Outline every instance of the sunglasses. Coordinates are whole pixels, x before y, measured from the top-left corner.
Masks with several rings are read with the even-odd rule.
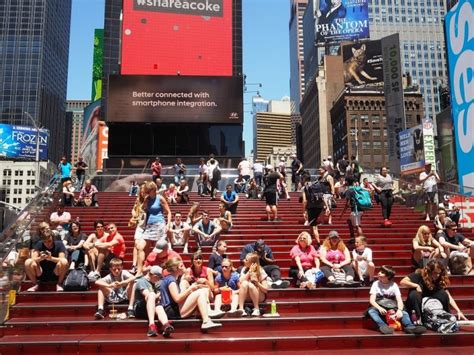
[[[97,228],[95,229],[102,229],[105,227],[101,225],[99,225],[95,227]]]
[[[222,265],[222,267],[221,265],[222,269],[226,269],[231,267],[230,266]]]

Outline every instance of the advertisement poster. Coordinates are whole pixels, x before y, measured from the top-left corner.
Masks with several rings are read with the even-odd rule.
[[[232,0],[123,0],[123,6],[121,75],[198,75],[231,76],[233,71],[232,65],[233,21]]]
[[[339,43],[346,40],[354,40],[368,38],[370,37],[369,32],[368,5],[367,0],[320,0],[319,5],[319,10],[315,12],[317,17],[316,32],[316,41],[318,44],[331,43]]]
[[[462,192],[472,194],[474,191],[474,104],[473,83],[474,61],[474,33],[473,29],[474,17],[474,12],[472,0],[461,0],[445,15],[446,40],[448,57],[451,98],[452,119],[454,123],[454,133],[456,149],[457,162],[458,182],[463,188]]]
[[[209,77],[197,76],[193,77],[159,76],[111,76],[109,80],[109,90],[107,122],[188,122],[219,123],[242,123],[243,113],[243,95],[242,91],[243,83],[242,78],[228,77]]]
[[[104,35],[104,29],[95,29],[94,38],[93,60],[92,85],[92,92],[91,101],[93,102],[98,100],[102,98],[102,88],[103,66],[103,57]]]
[[[95,126],[100,119],[101,109],[101,100],[97,100],[99,101],[93,102],[84,108],[83,123],[83,129],[82,142],[81,144],[82,146],[95,127]]]
[[[400,171],[402,175],[417,173],[424,171],[425,158],[424,157],[423,132],[423,127],[421,125],[405,130],[399,133],[400,151]]]
[[[381,45],[381,41],[377,40],[343,46],[344,78],[345,84],[349,86],[379,86],[383,85],[383,61]]]
[[[36,158],[37,132],[34,127],[22,126],[17,126],[6,124],[0,124],[0,158],[15,159],[29,159],[33,160]],[[49,131],[45,129],[40,129],[39,136],[39,160],[47,160],[48,149]]]
[[[428,118],[422,119],[423,135],[424,157],[426,164],[432,164],[432,166],[436,171],[436,159],[435,150],[434,129],[433,120]]]

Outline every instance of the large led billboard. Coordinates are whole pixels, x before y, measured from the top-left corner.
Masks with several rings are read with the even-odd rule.
[[[317,19],[316,30],[316,42],[320,44],[329,43],[338,43],[347,40],[353,40],[369,38],[369,29],[368,6],[367,0],[320,0],[319,4],[319,8],[316,12]]]
[[[35,159],[36,155],[37,138],[38,133],[35,128],[26,126],[18,126],[7,124],[0,124],[0,158],[23,159]],[[45,129],[40,129],[39,136],[39,160],[47,160],[48,149],[49,131]]]
[[[232,61],[233,27],[232,0],[123,0],[123,9],[121,68],[122,75],[177,75],[191,76],[195,75],[212,76],[232,76]]]
[[[375,41],[369,41],[362,43],[357,43],[343,46],[344,78],[345,84],[349,86],[376,86],[383,85],[384,78],[383,75],[383,59],[380,39]]]
[[[241,77],[169,76],[111,76],[109,82],[108,112],[107,117],[108,122],[143,122],[150,123],[173,122],[178,123],[182,122],[205,123],[242,123],[243,107],[243,97],[242,92],[243,82]]]
[[[474,191],[474,82],[473,74],[474,70],[474,12],[472,0],[461,0],[446,14],[445,21],[447,50],[448,54],[452,117],[454,124],[454,132],[456,148],[458,175],[459,184],[463,187],[463,191],[471,193]]]

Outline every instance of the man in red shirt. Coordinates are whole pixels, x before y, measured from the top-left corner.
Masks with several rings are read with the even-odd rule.
[[[105,261],[107,263],[114,258],[124,259],[126,246],[123,236],[118,232],[115,224],[112,223],[108,225],[107,230],[109,234],[104,236],[97,241],[99,242],[93,243],[98,250],[99,254],[98,253],[97,266],[96,273],[100,274],[100,272]]]
[[[161,174],[162,166],[160,162],[160,158],[158,157],[156,157],[154,162],[152,163],[151,167],[152,177],[152,181],[156,183],[156,179],[161,178]]]
[[[156,243],[155,247],[145,260],[144,267],[144,271],[145,275],[151,267],[156,265],[159,266],[163,265],[164,263],[173,258],[177,258],[181,260],[181,258],[179,254],[168,247],[168,243],[166,239],[161,239]]]

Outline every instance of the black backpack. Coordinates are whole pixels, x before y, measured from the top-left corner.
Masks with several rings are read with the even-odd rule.
[[[325,192],[324,191],[325,189],[323,185],[320,181],[315,181],[305,187],[306,195],[308,203],[308,208],[314,208],[321,207],[325,204],[324,203],[323,197]]]
[[[85,291],[89,289],[89,281],[87,276],[87,272],[82,268],[76,268],[78,269],[73,269],[69,271],[67,275],[63,284],[64,291]]]
[[[221,179],[221,169],[220,171],[219,167],[215,167],[213,170],[212,175],[212,180],[216,181],[220,181]]]

